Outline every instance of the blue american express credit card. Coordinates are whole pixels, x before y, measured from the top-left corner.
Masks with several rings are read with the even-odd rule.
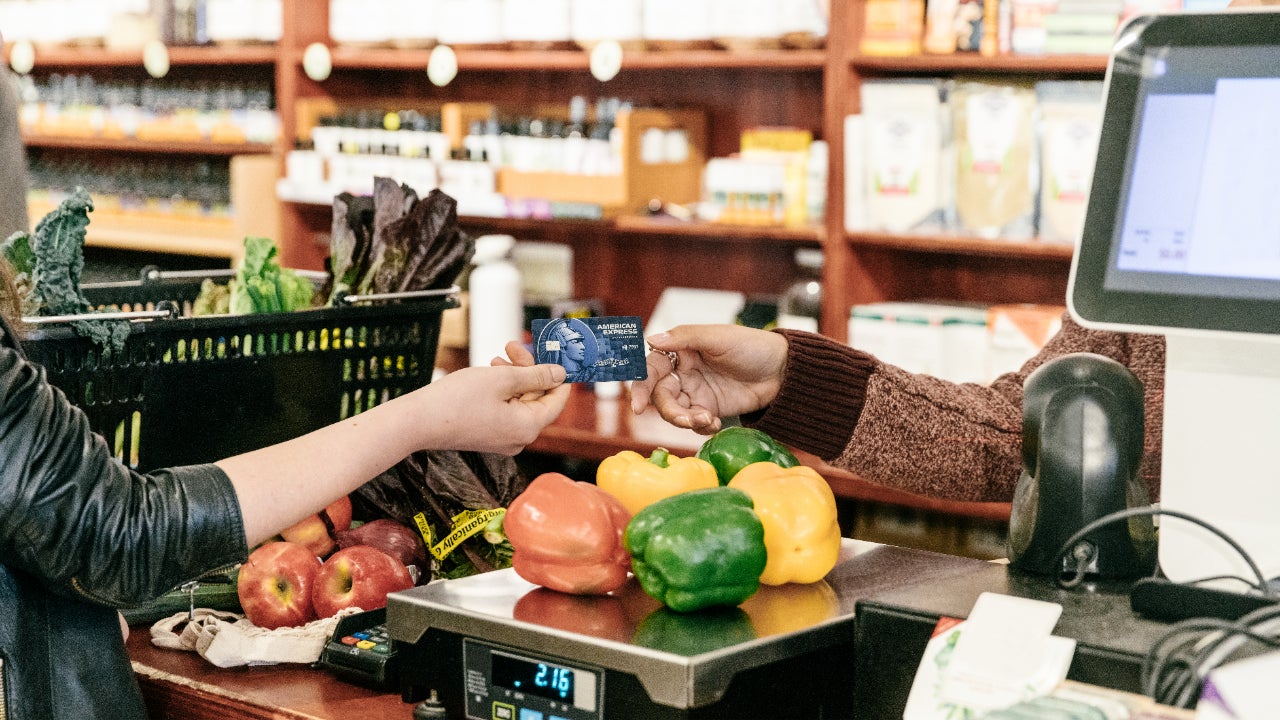
[[[531,327],[536,362],[561,364],[567,371],[566,382],[595,382],[641,380],[646,379],[647,375],[641,318],[628,316],[607,316],[602,317],[534,319]]]

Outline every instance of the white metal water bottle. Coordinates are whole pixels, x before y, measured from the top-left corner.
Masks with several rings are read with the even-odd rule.
[[[486,235],[477,238],[469,280],[469,357],[471,366],[487,366],[494,356],[505,356],[505,343],[522,337],[524,316],[522,282],[518,269],[510,258],[516,241],[511,235]]]

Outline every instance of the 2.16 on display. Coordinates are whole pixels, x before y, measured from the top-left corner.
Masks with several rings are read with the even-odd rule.
[[[482,720],[602,720],[603,671],[511,648],[496,646],[469,638],[464,638],[463,670],[466,690],[466,717]]]
[[[563,701],[570,705],[574,705],[574,670],[565,667],[521,659],[503,653],[495,652],[492,657],[492,680],[493,684],[525,693]]]

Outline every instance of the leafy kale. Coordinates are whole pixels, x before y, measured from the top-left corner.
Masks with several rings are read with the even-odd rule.
[[[9,237],[0,248],[14,269],[18,288],[23,295],[20,306],[24,316],[82,314],[92,312],[92,306],[83,294],[80,286],[84,263],[83,248],[93,204],[89,194],[78,186],[58,207],[39,221],[33,234],[20,232]],[[101,347],[120,351],[130,332],[129,324],[124,321],[83,320],[71,323],[77,334],[90,338]]]

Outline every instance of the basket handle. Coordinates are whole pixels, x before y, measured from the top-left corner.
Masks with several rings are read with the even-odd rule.
[[[163,301],[156,304],[156,309],[147,311],[111,311],[45,316],[30,316],[21,318],[23,323],[29,325],[46,325],[66,323],[81,321],[106,320],[123,320],[134,321],[175,318],[180,316],[181,308],[175,303],[171,301]]]
[[[153,265],[149,265],[141,269],[140,276],[140,281],[143,285],[168,279],[213,278],[232,277],[239,271],[231,268],[225,268],[198,270],[176,270],[164,271]],[[322,271],[299,269],[294,269],[291,271],[302,277],[315,281],[324,282],[328,277],[328,272]]]
[[[393,300],[445,297],[459,293],[461,288],[457,285],[453,285],[447,288],[413,291],[407,291],[358,295],[341,295],[335,299],[335,305],[342,306],[368,302],[375,302]]]

